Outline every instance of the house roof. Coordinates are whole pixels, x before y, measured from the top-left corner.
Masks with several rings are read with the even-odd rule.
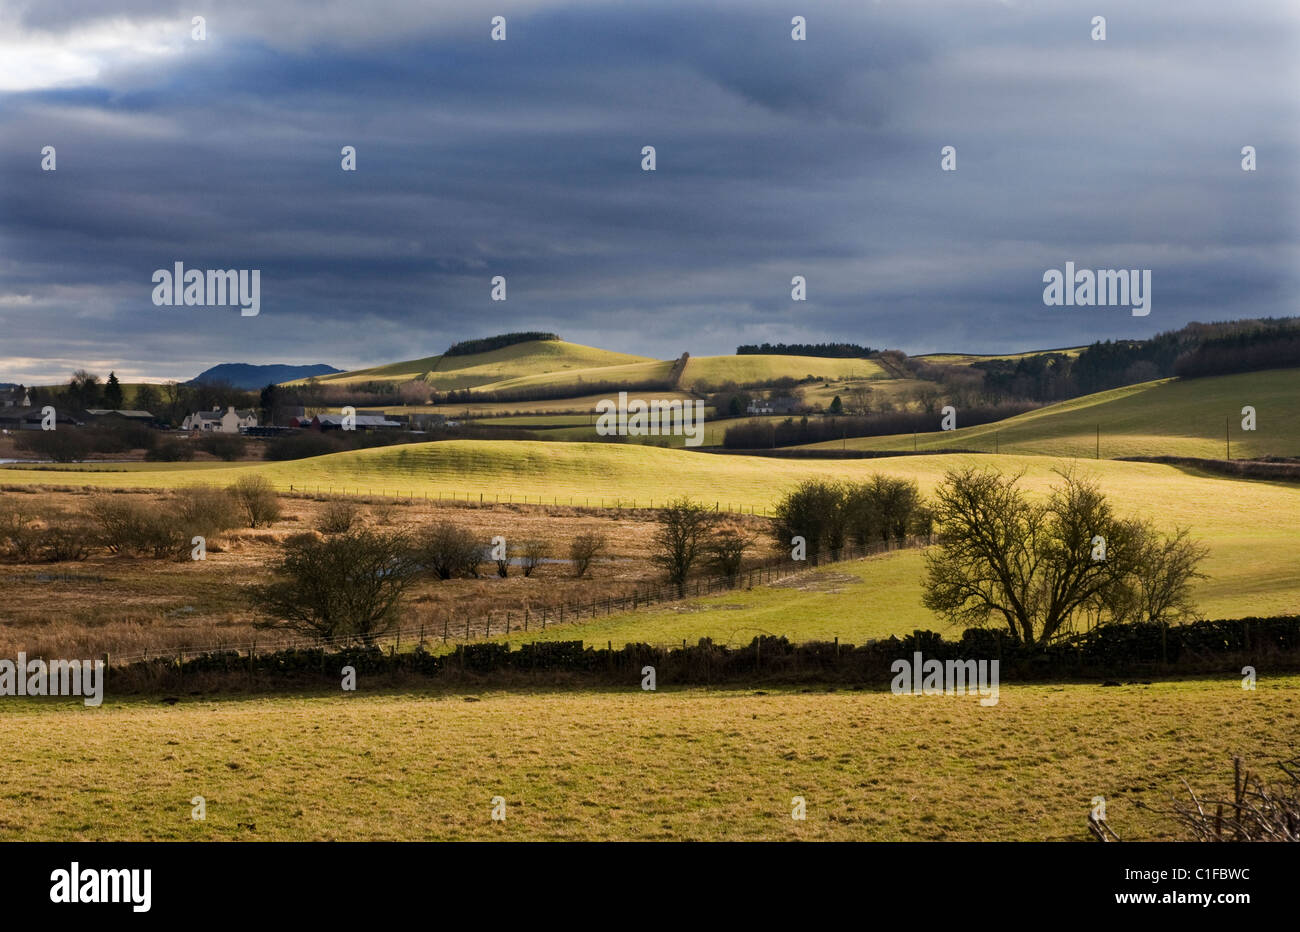
[[[87,409],[87,413],[96,416],[103,416],[113,414],[130,418],[153,418],[153,414],[145,410],[123,409]]]

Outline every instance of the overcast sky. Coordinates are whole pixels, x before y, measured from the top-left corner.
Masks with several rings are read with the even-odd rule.
[[[1296,314],[1300,193],[1300,3],[1179,0],[950,2],[499,3],[141,0],[0,1],[0,381],[61,381],[77,366],[129,380],[187,378],[218,362],[329,363],[344,369],[434,354],[458,340],[512,330],[552,330],[569,340],[655,357],[731,353],[739,342],[839,340],[919,352],[999,352],[1149,335],[1190,321]],[[188,267],[261,269],[261,314],[243,318],[236,307],[155,307],[151,275],[178,260]],[[1152,269],[1152,311],[1043,305],[1043,272],[1069,261],[1082,268]],[[490,301],[491,276],[506,276],[508,301]],[[807,277],[807,302],[791,301],[791,276]],[[356,146],[358,171],[342,172],[340,149]],[[940,149],[957,148],[957,171],[940,171]],[[506,42],[491,41],[491,17],[506,16]],[[807,41],[791,40],[792,16],[807,17]],[[657,171],[640,170],[644,145],[657,147]],[[1256,146],[1258,171],[1241,170],[1244,145]],[[42,147],[56,147],[57,171],[41,171]],[[1107,16],[1105,42],[1091,39],[1093,16]],[[205,16],[207,40],[192,39],[192,15]]]

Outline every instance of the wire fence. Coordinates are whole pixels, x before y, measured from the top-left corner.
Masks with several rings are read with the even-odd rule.
[[[276,491],[284,495],[310,497],[341,497],[390,500],[398,504],[457,504],[485,506],[511,504],[607,510],[653,510],[668,504],[669,498],[649,499],[591,496],[570,496],[521,493],[496,493],[446,490],[416,492],[410,489],[364,488],[360,487],[293,483],[285,485],[273,485]],[[753,505],[715,500],[715,511],[719,513],[765,517],[774,517],[771,513]]]
[[[830,564],[869,557],[901,549],[924,547],[931,541],[928,536],[911,536],[867,545],[852,544],[800,560],[785,558],[764,561],[743,569],[733,577],[718,575],[697,577],[680,586],[668,583],[645,584],[624,596],[562,601],[554,605],[492,612],[480,617],[453,620],[449,614],[437,619],[430,616],[400,625],[377,637],[362,640],[353,635],[318,637],[284,634],[268,631],[266,636],[243,642],[171,647],[127,653],[106,652],[106,665],[124,665],[154,659],[184,660],[203,655],[222,652],[249,656],[286,650],[335,649],[358,646],[379,646],[401,651],[402,646],[462,644],[519,634],[541,634],[552,628],[653,607],[777,582],[794,574]]]

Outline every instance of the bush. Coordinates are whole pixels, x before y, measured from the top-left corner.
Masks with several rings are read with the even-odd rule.
[[[197,442],[200,449],[225,461],[235,461],[243,457],[246,447],[244,439],[238,435],[221,432],[210,432],[200,436]]]
[[[524,542],[521,548],[521,556],[522,572],[525,577],[530,577],[535,570],[550,553],[550,545],[546,540],[532,539]]]
[[[188,537],[198,535],[209,539],[240,526],[240,511],[229,492],[212,486],[197,485],[177,492],[174,498],[174,512],[179,523]]]
[[[16,444],[19,448],[33,453],[40,457],[61,463],[65,463],[83,460],[92,452],[91,437],[86,433],[75,428],[64,428],[47,431],[19,431],[16,436]]]
[[[120,495],[96,495],[87,506],[86,512],[99,529],[99,540],[113,554],[136,554],[157,559],[181,559],[190,546],[190,536],[178,515]]]
[[[480,544],[472,532],[445,521],[433,526],[419,547],[419,556],[425,567],[434,571],[438,578],[445,580],[461,575],[477,576],[477,568],[482,556]]]
[[[119,418],[108,418],[98,424],[94,429],[87,432],[93,452],[104,453],[123,453],[138,449],[151,450],[157,442],[157,433],[143,424],[123,420]]]
[[[156,462],[176,462],[193,460],[195,456],[195,450],[192,444],[179,438],[169,437],[159,442],[150,450],[146,453],[145,460]]]
[[[684,593],[686,580],[707,541],[707,536],[717,517],[706,505],[682,497],[666,504],[657,514],[658,525],[654,538],[654,550],[650,560],[664,570],[669,582],[676,586],[680,593]]]
[[[143,511],[129,498],[101,493],[92,497],[86,508],[86,513],[97,526],[103,544],[111,553],[128,553],[134,550],[142,538],[141,529],[143,522]]]
[[[93,527],[80,522],[70,523],[55,522],[50,524],[41,536],[40,545],[40,558],[47,562],[74,562],[86,559],[94,546],[95,534]]]
[[[346,533],[352,529],[359,516],[359,508],[357,504],[351,501],[343,499],[336,499],[326,503],[316,521],[316,528],[323,534],[339,534]]]
[[[158,558],[179,558],[188,550],[189,538],[178,517],[148,504],[122,496],[101,494],[92,498],[86,512],[99,529],[99,539],[111,552],[119,554],[131,553]]]
[[[278,496],[269,480],[259,475],[247,475],[240,478],[228,488],[248,526],[252,528],[270,525],[280,517],[281,509]]]
[[[746,549],[753,544],[754,539],[739,527],[728,526],[718,530],[709,541],[708,548],[711,566],[726,579],[729,586],[734,586],[739,576]]]
[[[570,544],[569,551],[569,557],[573,564],[574,576],[578,578],[585,576],[593,560],[604,552],[607,544],[606,538],[603,534],[587,532],[577,535]]]
[[[263,458],[270,461],[282,461],[306,458],[338,452],[343,449],[343,444],[331,436],[313,431],[274,439],[267,443]]]
[[[0,556],[9,562],[26,563],[34,562],[37,556],[40,538],[40,532],[37,526],[34,512],[25,504],[6,498],[0,500]]]
[[[300,534],[285,544],[285,556],[276,573],[280,578],[268,585],[252,587],[257,607],[271,618],[258,626],[266,628],[283,628],[319,637],[346,638],[368,643],[394,625],[401,595],[419,570],[406,536],[398,532],[359,530],[323,539]]]

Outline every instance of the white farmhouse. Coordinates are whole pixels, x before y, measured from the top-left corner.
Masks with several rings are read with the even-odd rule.
[[[183,420],[182,429],[192,431],[206,432],[239,433],[244,429],[258,426],[258,419],[255,411],[251,409],[237,411],[232,405],[223,413],[218,406],[209,411],[191,414]]]

